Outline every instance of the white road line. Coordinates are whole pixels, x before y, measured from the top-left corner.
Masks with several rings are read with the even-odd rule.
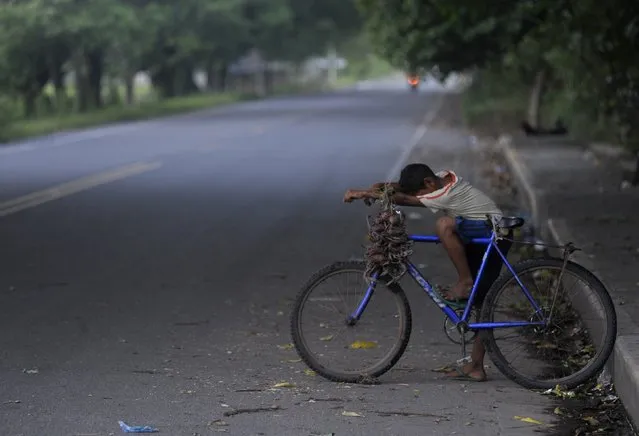
[[[0,217],[2,217],[55,200],[102,185],[129,177],[160,168],[163,163],[157,162],[141,162],[102,172],[61,184],[39,191],[8,201],[0,203]]]
[[[387,181],[391,181],[396,179],[411,153],[428,131],[428,127],[440,110],[444,99],[444,95],[438,97],[438,100],[433,109],[431,109],[425,117],[421,125],[417,129],[404,147],[402,152],[394,165],[389,172],[386,178]]]

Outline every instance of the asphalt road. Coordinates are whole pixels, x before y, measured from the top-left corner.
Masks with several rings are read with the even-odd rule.
[[[441,380],[429,369],[459,357],[459,349],[443,336],[441,312],[406,281],[413,309],[414,331],[408,353],[378,386],[339,385],[305,374],[303,364],[287,362],[298,357],[284,345],[290,343],[288,314],[291,300],[308,275],[331,261],[361,256],[367,209],[362,205],[343,205],[342,191],[386,178],[406,160],[425,160],[436,168],[451,167],[473,179],[475,170],[466,136],[438,125],[436,114],[446,96],[440,92],[409,93],[401,82],[385,81],[342,92],[250,102],[184,116],[59,135],[0,148],[0,435],[103,435],[120,433],[118,419],[133,425],[154,425],[165,435],[204,435],[222,431],[232,435],[525,435],[546,427],[518,421],[514,416],[531,417],[551,424],[550,399],[520,388],[489,367],[490,382],[475,384]],[[434,282],[451,280],[452,269],[438,247],[420,249],[418,259]],[[277,405],[283,410],[223,417],[225,410]],[[434,219],[430,211],[411,223],[413,230],[428,230]],[[282,380],[297,384],[295,388],[268,389]],[[343,410],[361,413],[364,417],[342,417]],[[416,131],[424,120],[434,122],[430,129]],[[419,412],[425,416],[393,416],[397,412]],[[229,425],[211,423],[220,417]]]

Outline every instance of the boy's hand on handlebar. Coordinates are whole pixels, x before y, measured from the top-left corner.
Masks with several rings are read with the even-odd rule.
[[[358,200],[364,198],[363,193],[362,191],[351,190],[347,190],[345,194],[343,200],[346,203],[350,203],[354,201],[354,200]]]
[[[344,202],[349,203],[353,202],[355,200],[364,200],[367,204],[371,203],[378,198],[378,194],[372,191],[368,190],[348,190],[345,194],[343,200]]]

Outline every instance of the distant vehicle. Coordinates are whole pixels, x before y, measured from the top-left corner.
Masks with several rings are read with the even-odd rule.
[[[419,86],[420,82],[421,79],[419,75],[411,74],[407,76],[407,82],[412,92],[413,91],[417,91]]]

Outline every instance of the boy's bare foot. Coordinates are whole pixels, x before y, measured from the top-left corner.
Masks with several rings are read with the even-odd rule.
[[[452,371],[446,373],[446,375],[442,378],[446,379],[455,380],[469,381],[482,382],[487,380],[487,376],[485,371],[483,367],[479,367],[472,363],[470,363],[463,366],[454,368]]]
[[[459,281],[449,289],[445,291],[442,295],[446,300],[454,301],[457,300],[468,299],[474,283],[472,279],[468,280],[461,280]]]

